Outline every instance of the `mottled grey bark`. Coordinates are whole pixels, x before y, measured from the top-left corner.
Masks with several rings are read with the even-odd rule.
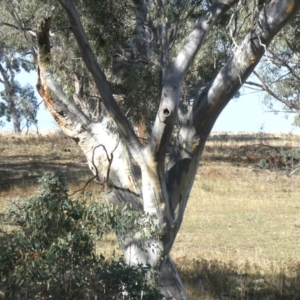
[[[55,81],[50,71],[50,51],[49,32],[52,18],[44,19],[37,35],[39,48],[39,81],[37,87],[49,110],[59,125],[66,134],[76,140],[86,156],[91,170],[104,187],[106,200],[116,203],[128,202],[141,211],[156,215],[159,240],[153,237],[143,240],[142,235],[138,232],[121,243],[125,259],[129,264],[142,263],[150,263],[152,267],[161,270],[162,292],[166,299],[188,299],[187,294],[169,254],[183,219],[184,213],[205,143],[215,121],[225,106],[235,94],[260,60],[265,48],[280,29],[290,20],[300,7],[300,1],[285,0],[272,1],[260,12],[257,24],[247,35],[217,76],[206,87],[185,114],[180,112],[180,121],[177,144],[173,145],[167,169],[165,169],[166,156],[178,111],[182,81],[210,30],[228,9],[238,2],[237,0],[217,0],[200,19],[188,37],[183,47],[173,61],[168,63],[167,45],[165,45],[164,56],[165,69],[163,73],[161,100],[148,145],[144,148],[114,98],[104,74],[96,60],[89,44],[75,8],[71,0],[59,0],[68,17],[72,31],[76,39],[86,65],[92,75],[107,112],[102,113],[100,122],[94,122],[75,105],[73,98],[67,98],[62,89]],[[141,187],[138,182],[138,176],[135,172],[134,165],[139,165],[141,176]],[[144,252],[138,245],[144,242]]]

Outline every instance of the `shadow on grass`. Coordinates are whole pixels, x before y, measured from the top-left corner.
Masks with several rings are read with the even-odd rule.
[[[226,134],[210,135],[208,139],[208,141],[233,141],[241,142],[257,140],[263,141],[278,140],[282,140],[282,138],[271,135],[265,134],[261,133],[263,134],[256,134],[258,135],[252,134]]]
[[[271,265],[266,269],[256,265],[245,264],[242,268],[233,262],[227,264],[221,261],[213,260],[188,261],[188,259],[183,258],[177,261],[179,272],[184,283],[192,300],[201,300],[212,299],[227,300],[231,299],[238,300],[242,299],[253,300],[296,300],[300,299],[300,262],[296,262],[287,266],[279,268],[279,266]]]
[[[206,145],[202,161],[215,162],[226,162],[230,163],[235,164],[239,163],[248,165],[256,164],[263,160],[268,164],[269,168],[281,169],[290,167],[291,165],[295,165],[299,163],[298,152],[299,147],[294,147],[284,146],[276,147],[270,146],[266,144],[257,144],[245,145],[238,147],[230,147],[224,144],[225,145],[207,146]]]
[[[29,161],[19,162],[14,163],[4,163],[0,164],[0,191],[10,190],[9,189],[15,186],[21,187],[22,186],[29,186],[36,185],[39,178],[46,173],[49,172],[61,171],[65,176],[67,182],[72,182],[81,180],[85,180],[92,176],[92,175],[86,163],[63,162],[51,161]]]

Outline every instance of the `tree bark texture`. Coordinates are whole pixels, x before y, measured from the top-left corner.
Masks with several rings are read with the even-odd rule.
[[[45,18],[41,24],[37,35],[39,55],[38,60],[39,74],[37,88],[50,112],[65,134],[73,138],[85,153],[90,169],[101,185],[106,200],[118,204],[129,203],[135,208],[147,214],[156,216],[157,237],[144,238],[142,232],[136,232],[120,242],[127,264],[147,263],[161,271],[162,292],[166,299],[189,299],[169,254],[183,219],[184,213],[207,137],[220,113],[239,89],[256,66],[268,45],[276,34],[293,16],[299,10],[300,1],[284,0],[272,1],[262,9],[255,25],[247,34],[242,42],[234,51],[232,56],[216,77],[207,85],[185,114],[180,113],[177,142],[172,144],[168,164],[166,168],[166,157],[180,104],[181,85],[188,70],[214,24],[232,7],[237,4],[237,0],[217,0],[199,20],[176,57],[170,63],[167,55],[164,59],[161,100],[148,145],[144,146],[139,140],[133,129],[114,98],[104,74],[94,56],[72,0],[59,0],[68,17],[72,31],[76,39],[84,61],[94,80],[105,108],[99,122],[94,122],[77,106],[72,98],[68,98],[61,87],[55,80],[51,70],[51,55],[49,37],[51,25],[51,17]],[[140,172],[134,172],[137,165]],[[146,222],[143,218],[140,222]]]

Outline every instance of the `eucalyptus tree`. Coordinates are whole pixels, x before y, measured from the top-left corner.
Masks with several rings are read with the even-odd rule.
[[[21,68],[28,70],[28,66],[23,62],[21,57],[16,55],[17,52],[6,51],[5,46],[0,49],[1,58],[0,56],[0,82],[3,86],[3,90],[0,90],[0,118],[5,117],[6,121],[13,121],[13,126],[15,133],[20,133],[23,127],[29,128],[33,124],[37,124],[36,116],[38,107],[37,100],[33,87],[29,85],[22,86],[16,79],[16,75],[21,71]]]
[[[269,111],[273,112],[296,113],[294,121],[294,125],[300,126],[300,50],[300,14],[298,13],[295,17],[274,39],[257,69],[253,74],[252,79],[247,80],[246,84],[247,86],[256,90],[264,92],[264,102]],[[275,104],[280,102],[280,106]]]
[[[300,1],[287,0],[257,1],[220,0],[212,1],[165,0],[149,1],[85,1],[59,0],[35,3],[39,9],[32,9],[33,1],[11,1],[20,12],[31,11],[31,33],[36,44],[38,76],[37,88],[51,114],[65,134],[74,139],[85,154],[94,177],[101,185],[101,192],[107,200],[116,204],[129,203],[134,209],[143,211],[146,216],[136,221],[141,223],[146,222],[147,216],[156,216],[157,233],[153,236],[142,232],[128,232],[127,237],[119,241],[127,264],[148,264],[161,271],[162,292],[167,299],[188,299],[186,292],[170,256],[170,252],[182,222],[184,213],[206,141],[216,120],[224,108],[235,95],[259,62],[272,40],[284,26],[291,21],[300,8]],[[150,127],[149,139],[142,144],[133,128],[132,116],[139,118]],[[27,31],[23,22],[19,28],[21,32]],[[137,111],[130,116],[130,110]]]
[[[1,37],[0,46],[0,83],[3,86],[3,90],[0,89],[0,118],[5,117],[7,121],[13,121],[14,132],[18,133],[21,132],[23,126],[28,128],[31,124],[36,124],[37,107],[37,99],[35,95],[33,87],[29,85],[24,86],[17,81],[16,75],[22,70],[29,72],[35,67],[31,60],[31,55],[24,43],[18,42],[20,38],[16,29],[8,26],[3,26],[9,17],[7,13],[2,6],[2,16],[0,24],[0,33]]]

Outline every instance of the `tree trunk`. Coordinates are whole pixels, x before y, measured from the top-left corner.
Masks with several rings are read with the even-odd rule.
[[[174,299],[185,300],[189,299],[184,286],[179,275],[177,270],[170,256],[171,255],[169,255],[164,258],[160,270],[161,275],[159,284],[160,283],[162,287],[162,291],[161,291],[165,299]]]
[[[9,103],[8,101],[9,111],[10,111],[13,122],[14,131],[17,135],[18,134],[21,132],[21,126],[17,111],[14,101],[12,96],[7,97],[10,98]]]

